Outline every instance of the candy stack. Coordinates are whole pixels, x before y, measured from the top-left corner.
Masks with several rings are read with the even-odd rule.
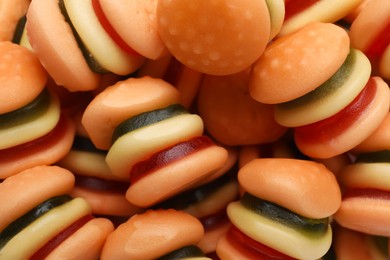
[[[0,259],[219,259],[388,259],[390,255],[389,151],[390,69],[390,4],[388,0],[187,0],[0,0],[0,198]]]

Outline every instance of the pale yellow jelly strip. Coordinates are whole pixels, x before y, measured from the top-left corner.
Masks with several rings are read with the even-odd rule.
[[[337,21],[342,18],[348,14],[356,7],[361,3],[361,0],[328,0],[326,1],[319,1],[315,4],[309,8],[300,13],[284,22],[283,26],[279,34],[279,36],[285,35],[293,32],[301,28],[305,25],[313,21],[324,22],[328,22],[332,23]]]
[[[386,79],[390,79],[390,44],[385,50],[380,60],[379,65],[379,71],[380,75],[378,76],[381,76]]]
[[[340,174],[340,180],[345,187],[354,188],[373,188],[381,190],[390,191],[390,176],[386,173],[390,172],[390,163],[357,163],[346,166]]]
[[[285,7],[284,0],[266,0],[267,5],[270,15],[271,23],[270,40],[274,38],[279,32],[280,31],[283,24],[285,13]]]
[[[0,259],[27,259],[31,256],[57,234],[82,217],[90,213],[91,211],[90,207],[84,199],[80,198],[76,198],[62,205],[52,209],[37,219],[16,235],[0,250]]]
[[[118,75],[126,75],[136,70],[144,59],[140,57],[132,57],[120,48],[107,33],[100,23],[93,9],[92,2],[91,0],[86,1],[74,0],[64,0],[65,7],[74,27],[88,50],[102,67]]]
[[[248,236],[257,241],[292,257],[299,259],[317,259],[326,254],[332,243],[332,232],[330,224],[327,230],[323,236],[316,238],[311,238],[301,233],[294,229],[255,213],[247,209],[238,202],[231,202],[227,208],[227,213],[232,223],[244,233]]]
[[[199,202],[186,208],[185,211],[198,218],[204,217],[212,214],[219,210],[224,209],[228,203],[237,199],[239,192],[238,183],[234,181],[230,181],[218,189],[213,193],[209,196],[203,199]]]
[[[277,122],[285,126],[292,127],[300,126],[310,124],[327,118],[337,113],[347,106],[361,91],[365,86],[370,77],[371,69],[371,64],[367,57],[360,51],[352,48],[350,55],[355,55],[355,61],[352,65],[353,67],[351,73],[345,77],[347,77],[343,85],[336,90],[322,97],[319,97],[316,101],[290,109],[284,109],[276,106],[274,115]]]
[[[28,39],[27,35],[27,31],[24,27],[24,30],[23,30],[19,45],[20,45],[32,51],[33,51],[32,47]]]
[[[58,165],[68,169],[73,172],[83,176],[96,177],[104,179],[115,180],[123,180],[112,174],[110,169],[107,164],[105,160],[106,155],[102,153],[97,153],[89,152],[85,151],[71,150],[66,156],[57,163]]]
[[[128,178],[131,168],[138,162],[147,158],[154,153],[197,136],[202,135],[204,127],[202,119],[198,115],[192,114],[183,114],[141,128],[130,132],[118,138],[107,153],[106,161],[113,174],[122,177]]]
[[[60,104],[58,98],[51,94],[50,99],[50,104],[45,113],[39,117],[22,124],[6,129],[0,130],[0,149],[5,149],[28,142],[36,139],[43,136],[53,130],[59,120],[60,116]]]

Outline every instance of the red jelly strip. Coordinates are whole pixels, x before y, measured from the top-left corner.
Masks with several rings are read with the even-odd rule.
[[[92,215],[86,215],[73,223],[50,240],[42,247],[32,256],[31,255],[30,260],[36,260],[45,259],[53,250],[74,233],[83,226],[89,221],[94,218]]]
[[[140,56],[140,54],[138,53],[127,44],[115,30],[105,15],[100,4],[99,0],[92,0],[92,5],[95,13],[100,23],[104,29],[110,36],[119,47],[127,53],[133,55]]]
[[[288,260],[293,258],[284,254],[265,245],[251,238],[246,235],[233,225],[232,224],[227,233],[226,238],[231,245],[243,255],[248,259],[268,260],[271,259],[284,259]]]
[[[171,163],[202,149],[209,147],[213,144],[212,140],[206,136],[200,136],[191,139],[188,141],[182,142],[154,154],[149,158],[134,165],[130,173],[130,180],[131,184],[133,184],[148,174]]]
[[[76,175],[76,180],[75,185],[79,187],[82,187],[87,189],[92,190],[103,192],[118,193],[122,193],[124,194],[128,188],[129,184],[125,182],[116,181],[112,180],[106,180],[99,178],[87,176]]]
[[[285,0],[285,21],[296,15],[301,12],[315,4],[321,0]]]
[[[343,199],[345,199],[357,197],[361,197],[379,199],[390,200],[390,192],[388,191],[376,189],[364,188],[355,188],[353,189],[348,189],[343,195]]]
[[[382,56],[387,47],[389,46],[390,42],[390,21],[382,30],[372,41],[370,45],[368,47],[364,52],[372,63],[374,71],[378,69],[379,63]]]
[[[44,150],[56,145],[58,141],[62,139],[65,135],[69,128],[67,125],[67,121],[65,120],[64,116],[61,116],[59,122],[52,131],[45,135],[39,138],[29,142],[3,150],[0,150],[0,164],[5,163],[9,161],[16,160]]]
[[[377,88],[375,80],[372,78],[370,78],[365,87],[359,94],[349,105],[339,112],[332,116],[328,118],[318,122],[311,124],[295,128],[295,138],[303,140],[307,143],[317,143],[326,142],[335,138],[343,132],[349,128],[361,117],[365,114],[365,111],[374,98]]]

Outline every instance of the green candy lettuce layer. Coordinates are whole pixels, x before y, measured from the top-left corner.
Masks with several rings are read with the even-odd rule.
[[[105,154],[107,153],[107,151],[96,148],[96,147],[91,140],[87,137],[76,135],[72,146],[72,150],[83,151],[94,153]]]
[[[373,240],[374,244],[379,251],[380,251],[383,256],[388,256],[389,249],[388,242],[388,238],[386,237],[378,236],[374,236],[374,235],[370,237]]]
[[[174,104],[165,108],[155,110],[142,113],[131,118],[126,120],[116,127],[113,134],[112,139],[112,144],[121,136],[127,133],[135,130],[164,120],[178,115],[184,114],[188,114],[188,111],[182,106],[178,104]]]
[[[304,233],[311,236],[320,235],[324,234],[328,230],[329,218],[317,219],[312,219],[301,216],[285,208],[271,202],[266,201],[258,198],[246,192],[241,199],[240,202],[243,206],[254,212],[258,214],[295,229],[300,232]]]
[[[296,99],[286,102],[277,105],[282,109],[287,110],[292,109],[297,107],[306,105],[310,103],[315,102],[325,96],[326,96],[342,87],[346,80],[353,70],[354,65],[356,60],[356,52],[352,48],[346,59],[342,65],[335,74],[324,83],[312,91]]]
[[[38,218],[48,212],[52,209],[65,203],[71,200],[73,198],[67,195],[57,196],[49,199],[43,202],[10,224],[3,230],[1,231],[0,236],[0,249],[4,247],[8,242],[10,240],[17,234]]]
[[[14,34],[12,40],[12,42],[16,44],[20,44],[21,39],[23,34],[26,22],[26,16],[22,16],[19,20],[15,29]]]
[[[192,257],[204,257],[205,255],[201,250],[199,247],[192,245],[188,246],[186,246],[169,253],[157,259],[158,260],[181,260],[185,258]]]
[[[36,119],[46,112],[50,105],[50,99],[51,99],[49,91],[45,88],[35,99],[26,105],[16,110],[0,115],[0,128],[1,130],[17,126]]]

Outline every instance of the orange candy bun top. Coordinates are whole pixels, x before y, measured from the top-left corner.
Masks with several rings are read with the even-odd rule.
[[[32,1],[28,9],[26,27],[28,39],[34,51],[42,64],[46,69],[57,85],[63,86],[71,91],[84,91],[96,89],[99,85],[101,77],[90,69],[74,36],[70,26],[65,20],[59,6],[58,1],[46,0]]]
[[[69,194],[73,188],[75,180],[74,176],[71,172],[64,168],[56,166],[35,166],[5,179],[0,185],[0,193],[2,197],[0,211],[0,231],[15,220],[26,213],[30,210],[46,200],[55,196]]]
[[[347,32],[342,28],[334,24],[328,23],[311,23],[295,33],[279,38],[269,45],[262,56],[258,60],[253,67],[252,74],[249,85],[250,93],[253,98],[262,103],[275,104],[289,101],[304,95],[318,87],[332,76],[340,67],[344,62],[350,50],[350,44]]]
[[[146,76],[142,78],[130,78],[119,82],[107,88],[98,95],[90,102],[85,111],[82,118],[82,123],[92,141],[97,148],[108,150],[110,148],[112,135],[116,127],[125,120],[144,112],[166,107],[173,104],[178,104],[180,99],[180,95],[176,88],[161,79],[156,79]]]
[[[171,209],[165,210],[161,209],[159,210],[149,210],[141,214],[134,215],[126,222],[122,224],[112,233],[108,237],[103,249],[101,259],[155,259],[182,247],[190,245],[196,245],[200,241],[204,234],[203,226],[199,220],[191,215],[182,211],[178,211]]]
[[[285,133],[287,129],[276,122],[274,118],[274,106],[272,105],[259,103],[250,96],[248,89],[249,70],[231,75],[223,76],[218,76],[206,75],[203,80],[198,94],[197,103],[198,112],[205,124],[206,129],[211,136],[223,144],[232,146],[239,145],[251,145],[272,142],[278,139]]]
[[[271,27],[270,16],[266,1],[250,0],[220,0],[216,1],[202,0],[195,1],[161,0],[157,6],[158,33],[170,52],[181,62],[192,69],[206,74],[223,75],[232,74],[248,68],[263,52],[269,40]]]
[[[255,196],[261,199],[275,203],[305,217],[318,219],[327,217],[336,212],[340,205],[341,201],[341,192],[335,176],[322,164],[310,161],[294,159],[276,158],[267,158],[263,159],[255,159],[245,165],[239,170],[238,177],[239,182],[243,189]]]
[[[366,51],[376,36],[380,34],[390,21],[390,2],[386,0],[371,0],[366,3],[364,7],[359,13],[351,25],[350,29],[349,34],[351,40],[351,44],[353,47],[363,51]]]
[[[0,89],[1,93],[0,98],[0,114],[6,113],[18,109],[25,105],[26,105],[37,97],[45,87],[48,77],[46,72],[35,55],[29,50],[16,44],[9,42],[0,42]]]
[[[103,0],[98,0],[102,8],[103,12],[113,27],[128,45],[136,52],[152,60],[160,58],[169,53],[161,40],[157,30],[156,9],[158,1],[156,0],[119,0],[115,1]]]

